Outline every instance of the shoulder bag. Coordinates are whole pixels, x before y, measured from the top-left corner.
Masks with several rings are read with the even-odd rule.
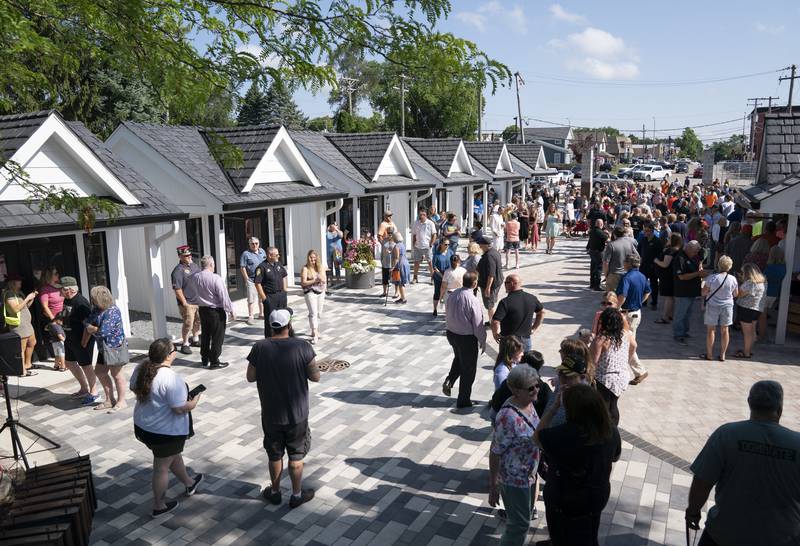
[[[20,326],[21,322],[20,317],[20,313],[18,312],[15,314],[9,314],[8,307],[6,303],[6,296],[9,292],[3,292],[3,313],[4,319],[6,326],[11,327],[15,327]],[[18,301],[19,297],[15,295],[15,297]]]
[[[130,361],[127,342],[124,338],[120,347],[112,347],[100,336],[100,340],[103,352],[103,359],[106,366],[118,366],[126,364]],[[105,311],[99,317],[98,329],[105,318]]]
[[[704,304],[708,304],[708,303],[713,296],[725,285],[729,275],[726,271],[726,273],[725,277],[720,285],[706,298],[704,298]]]

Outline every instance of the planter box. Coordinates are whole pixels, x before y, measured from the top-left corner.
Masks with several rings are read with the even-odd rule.
[[[365,273],[353,273],[349,270],[345,270],[346,287],[353,289],[368,289],[374,287],[375,274],[375,270]]]

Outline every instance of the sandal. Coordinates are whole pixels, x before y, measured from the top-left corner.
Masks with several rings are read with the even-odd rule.
[[[22,377],[30,377],[38,375],[38,372],[27,370],[26,373],[23,374]]]
[[[705,360],[710,361],[713,359],[706,353],[701,353],[699,356],[700,359],[704,359]]]
[[[105,401],[95,406],[94,407],[93,409],[97,411],[104,410],[109,410],[113,408],[113,404],[107,401]]]
[[[753,355],[752,356],[752,352],[750,355],[745,355],[743,351],[744,350],[738,350],[735,354],[736,357],[738,358],[747,359],[751,359]]]

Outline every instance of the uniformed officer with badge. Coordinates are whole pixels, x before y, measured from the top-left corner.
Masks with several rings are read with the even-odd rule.
[[[190,346],[199,347],[200,318],[196,301],[197,289],[192,277],[200,271],[200,267],[193,262],[191,248],[187,245],[177,246],[177,253],[180,261],[171,273],[172,287],[176,296],[179,309],[183,321],[182,330],[182,345],[179,349],[182,354],[191,354]],[[189,338],[190,331],[192,336],[191,345]]]
[[[271,312],[277,309],[286,309],[288,305],[287,300],[288,274],[285,268],[280,262],[280,255],[278,249],[271,246],[267,251],[267,259],[256,268],[254,282],[259,295],[264,305],[264,317],[269,317]],[[264,330],[265,338],[270,338],[272,334],[269,320],[265,320]]]

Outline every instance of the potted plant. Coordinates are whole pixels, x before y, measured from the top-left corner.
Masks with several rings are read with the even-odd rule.
[[[360,240],[348,242],[347,249],[344,255],[343,263],[345,270],[346,284],[347,288],[365,289],[370,288],[374,285],[375,269],[379,264],[375,258],[375,241],[371,239],[358,239]]]

